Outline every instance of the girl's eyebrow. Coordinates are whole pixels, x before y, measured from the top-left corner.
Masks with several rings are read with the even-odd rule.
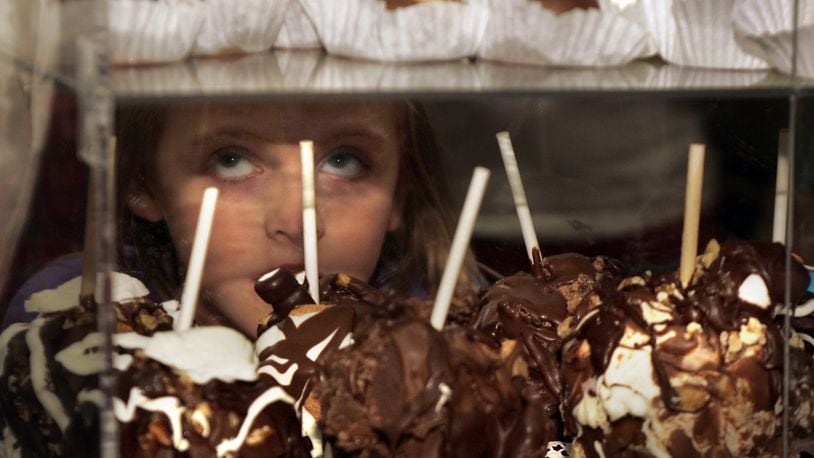
[[[259,133],[246,130],[247,129],[234,128],[228,127],[230,128],[223,128],[210,132],[206,132],[202,134],[197,134],[187,143],[192,147],[204,145],[216,141],[224,139],[233,140],[239,140],[257,142],[272,142],[271,138],[265,136]]]
[[[366,138],[377,141],[383,141],[394,134],[396,129],[395,126],[391,126],[376,119],[371,119],[369,123],[367,119],[361,120],[346,120],[340,119],[333,122],[326,123],[324,126],[325,135],[321,138],[324,140],[335,140],[345,138],[357,137]]]
[[[359,139],[378,144],[385,142],[394,132],[386,127],[374,124],[346,123],[339,122],[335,123],[325,123],[322,128],[317,128],[318,133],[310,138],[282,138],[278,135],[269,136],[255,129],[249,129],[239,126],[219,126],[210,131],[196,132],[185,144],[192,150],[223,141],[243,141],[255,143],[277,143],[284,141],[295,143],[301,140],[312,140],[318,144],[336,142],[348,139]]]
[[[383,129],[379,129],[360,127],[357,126],[350,129],[337,129],[324,136],[321,140],[334,141],[347,138],[364,138],[377,141],[383,141],[388,137],[388,133]]]

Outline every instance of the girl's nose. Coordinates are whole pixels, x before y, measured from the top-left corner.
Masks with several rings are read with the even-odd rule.
[[[275,239],[283,239],[300,246],[303,244],[303,216],[301,180],[297,177],[290,177],[289,179],[279,180],[275,189],[268,197],[266,217],[266,232],[269,237]],[[324,234],[324,223],[319,207],[319,192],[316,196],[317,212],[317,238],[320,239]]]

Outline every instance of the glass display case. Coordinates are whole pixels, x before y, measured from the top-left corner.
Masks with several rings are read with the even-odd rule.
[[[380,62],[333,55],[322,49],[277,49],[226,57],[194,57],[155,65],[111,66],[106,1],[90,2],[83,14],[56,13],[40,2],[0,6],[15,27],[0,33],[0,170],[4,192],[0,193],[0,309],[5,315],[0,346],[4,455],[39,456],[242,455],[244,445],[272,456],[339,454],[475,454],[521,456],[567,446],[577,456],[713,456],[810,456],[814,451],[814,324],[812,318],[814,239],[814,80],[800,75],[808,29],[795,30],[790,70],[703,68],[677,65],[655,55],[606,67],[521,65],[471,57],[437,62]],[[433,312],[474,168],[492,170],[458,279],[445,331],[410,328]],[[264,274],[280,267],[295,274],[309,269],[300,141],[314,141],[315,215],[321,286],[282,295],[263,282]],[[354,318],[324,314],[339,326],[299,349],[308,322],[282,305],[297,293],[309,301],[353,309]],[[540,258],[528,246],[496,136],[510,133]],[[693,143],[705,146],[698,227],[687,229],[688,150]],[[209,241],[197,249],[203,190],[219,188]],[[216,331],[187,338],[177,324],[190,304],[199,304],[194,326]],[[688,230],[698,236],[688,280],[678,275]],[[383,306],[388,316],[360,311],[358,303]],[[204,253],[202,278],[194,279],[195,253]],[[298,394],[279,389],[304,382]]]

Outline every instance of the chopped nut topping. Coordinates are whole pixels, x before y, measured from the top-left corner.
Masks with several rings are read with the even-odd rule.
[[[138,321],[144,326],[146,330],[150,331],[154,331],[158,326],[158,321],[151,315],[147,311],[142,309],[138,315]]]
[[[629,277],[622,280],[619,285],[617,289],[621,291],[622,290],[630,286],[638,285],[639,286],[643,286],[647,284],[644,278],[640,276],[632,276],[634,277]]]
[[[194,411],[189,416],[189,422],[192,424],[195,431],[203,437],[208,437],[211,430],[210,421],[212,417],[212,412],[211,407],[208,402],[202,402],[195,406]]]
[[[241,419],[239,415],[233,411],[229,411],[227,415],[227,424],[228,424],[230,428],[237,428],[239,427],[241,423]]]
[[[151,421],[148,426],[148,433],[153,437],[160,443],[165,446],[169,446],[173,444],[172,443],[170,436],[166,430],[164,429],[164,425],[157,421]]]
[[[347,287],[352,281],[351,277],[345,274],[339,273],[341,274],[337,274],[336,279],[336,284],[343,287]]]
[[[514,360],[511,368],[511,372],[512,376],[522,376],[524,379],[528,377],[529,374],[527,361],[521,357],[519,357]]]
[[[703,333],[703,329],[699,323],[695,322],[692,322],[687,325],[685,335],[685,339],[689,339],[693,336],[697,334]]]
[[[570,335],[571,332],[574,327],[576,319],[573,315],[569,315],[561,322],[557,329],[557,333],[559,337],[564,338]]]
[[[705,268],[709,268],[712,263],[718,258],[720,251],[720,246],[716,239],[711,239],[706,246],[704,254],[700,257],[701,263]]]
[[[737,359],[744,348],[744,345],[740,338],[740,334],[736,332],[721,333],[722,346],[725,348],[724,360],[726,364],[734,361]],[[727,334],[726,342],[724,340],[724,335]]]
[[[117,307],[114,307],[116,315],[116,319],[121,322],[127,322],[128,320],[124,313],[119,306],[115,306]]]
[[[678,408],[683,411],[692,412],[696,412],[705,406],[711,397],[710,394],[705,387],[689,384],[685,384],[675,388],[677,394],[679,399],[679,403]]]
[[[506,340],[501,343],[500,354],[500,359],[505,360],[511,356],[514,352],[517,347],[517,340]]]
[[[263,443],[266,439],[274,434],[274,430],[268,425],[263,425],[262,427],[255,429],[251,430],[247,436],[245,441],[247,445],[257,445]]]
[[[315,397],[314,393],[311,393],[305,401],[304,408],[318,421],[322,417],[321,406],[319,402]]]

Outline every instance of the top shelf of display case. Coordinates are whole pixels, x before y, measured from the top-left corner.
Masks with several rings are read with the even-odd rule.
[[[387,63],[356,60],[327,55],[320,51],[277,51],[229,59],[197,58],[165,65],[113,68],[109,74],[113,93],[120,102],[170,101],[175,99],[340,96],[364,97],[419,96],[423,97],[480,94],[559,96],[617,94],[700,96],[774,96],[788,94],[791,89],[800,86],[789,76],[770,70],[720,70],[675,66],[656,59],[634,62],[623,66],[593,68],[528,66],[480,60],[465,60],[435,63]],[[67,67],[46,75],[57,79],[69,87],[78,88],[77,69]],[[32,68],[19,60],[19,66]]]
[[[743,71],[702,69],[669,65],[659,60],[641,61],[618,67],[578,68],[527,66],[495,62],[466,60],[437,63],[385,63],[355,60],[326,55],[318,51],[278,51],[229,60],[215,59],[195,59],[164,66],[139,68],[117,68],[111,74],[113,90],[118,98],[130,100],[165,98],[293,96],[349,95],[354,96],[435,96],[489,93],[535,95],[573,95],[603,93],[705,94],[714,93],[774,94],[787,92],[793,82],[792,78],[773,71]]]

